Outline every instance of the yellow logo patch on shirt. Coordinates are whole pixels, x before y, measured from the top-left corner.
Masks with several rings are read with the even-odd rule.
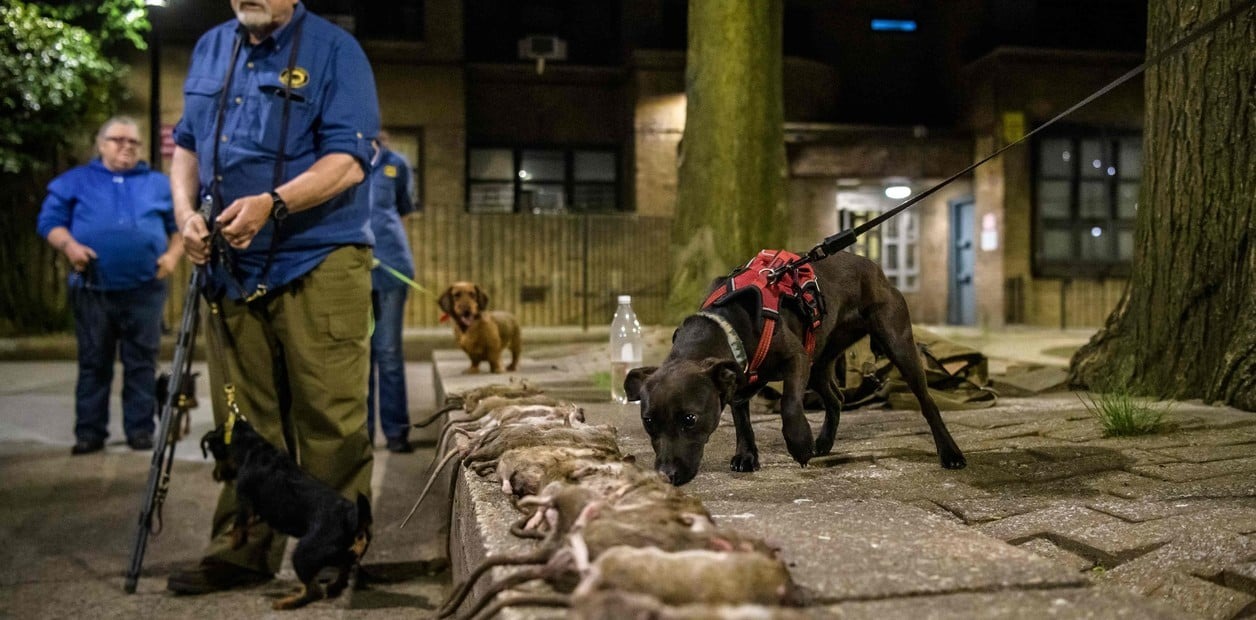
[[[296,67],[292,69],[291,73],[286,69],[282,71],[279,77],[279,81],[283,84],[295,89],[303,87],[307,85],[309,81],[309,74],[304,68]]]
[[[384,165],[383,172],[386,177],[393,178],[397,177],[398,173],[398,168],[394,165]]]

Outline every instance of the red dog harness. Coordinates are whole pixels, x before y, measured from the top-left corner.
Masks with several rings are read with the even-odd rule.
[[[782,250],[761,250],[757,256],[746,264],[730,273],[724,284],[711,293],[702,306],[702,310],[725,303],[733,297],[744,293],[758,295],[762,333],[754,354],[744,370],[751,384],[758,380],[758,368],[766,357],[777,324],[780,318],[780,303],[783,298],[794,299],[803,313],[804,327],[803,342],[809,358],[813,355],[815,344],[815,333],[822,321],[824,310],[813,268],[808,264],[799,265],[774,278],[769,278],[770,273],[791,261],[799,259],[798,255]]]

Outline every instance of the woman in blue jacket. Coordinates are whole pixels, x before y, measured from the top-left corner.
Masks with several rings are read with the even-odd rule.
[[[169,179],[137,159],[141,142],[135,120],[116,116],[103,124],[95,137],[99,157],[52,180],[37,221],[37,232],[70,261],[69,298],[74,317],[78,349],[78,367],[74,456],[101,451],[108,436],[109,396],[116,355],[121,357],[124,375],[122,395],[123,425],[129,447],[136,450],[153,449],[156,365],[160,338],[161,316],[167,292],[165,281],[182,255],[182,238],[176,234]]]

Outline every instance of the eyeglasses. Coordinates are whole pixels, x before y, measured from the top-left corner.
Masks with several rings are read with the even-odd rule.
[[[111,142],[119,146],[127,146],[138,147],[142,143],[138,139],[120,136],[106,136],[104,139]]]

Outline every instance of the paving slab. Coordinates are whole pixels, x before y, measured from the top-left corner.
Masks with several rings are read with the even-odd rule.
[[[776,544],[799,584],[810,589],[824,603],[855,599],[870,599],[990,589],[1061,587],[1083,584],[1083,576],[1033,553],[1010,546],[927,512],[899,502],[872,499],[837,502],[797,502],[784,505],[755,502],[733,502],[703,499],[717,522]]]
[[[1210,620],[1224,620],[1238,616],[1243,610],[1256,601],[1256,597],[1221,586],[1187,574],[1176,573],[1167,577],[1164,584],[1150,594],[1152,598],[1163,600],[1182,609],[1192,617]]]
[[[824,608],[818,616],[854,620],[882,620],[886,618],[904,618],[936,620],[1001,620],[1009,618],[1046,618],[1107,620],[1112,619],[1149,620],[1182,619],[1182,610],[1122,591],[1102,591],[1096,588],[1065,588],[1059,589],[981,593],[961,593],[936,596],[922,596],[862,602],[851,602]]]
[[[1035,538],[1021,544],[1017,547],[1061,564],[1071,571],[1084,574],[1084,571],[1089,571],[1095,567],[1094,561],[1071,552],[1045,539]]]
[[[1223,574],[1223,581],[1226,586],[1256,596],[1256,562],[1249,562],[1228,567]]]

